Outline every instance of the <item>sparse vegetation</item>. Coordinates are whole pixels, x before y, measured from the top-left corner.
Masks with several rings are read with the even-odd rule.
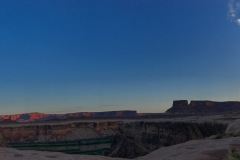
[[[224,138],[224,135],[223,134],[219,134],[217,135],[216,135],[215,139],[220,139]]]
[[[229,150],[227,158],[227,160],[240,160],[240,149],[233,149]]]

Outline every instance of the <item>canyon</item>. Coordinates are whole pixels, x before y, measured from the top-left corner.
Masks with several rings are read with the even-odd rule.
[[[123,119],[91,120],[64,121],[52,122],[44,122],[8,124],[2,124],[0,127],[0,134],[4,140],[4,144],[6,144],[10,147],[22,150],[33,150],[57,152],[81,154],[101,155],[114,157],[133,158],[146,155],[159,148],[173,145],[196,139],[202,139],[212,135],[223,134],[227,127],[227,123],[219,121],[212,121],[207,118],[207,120],[200,118],[193,120],[197,117],[189,117],[185,118],[181,118],[169,119],[165,118],[157,119]]]
[[[216,115],[194,116],[170,118],[146,119],[98,120],[98,122],[89,120],[83,120],[63,122],[48,122],[9,124],[1,125],[0,132],[0,158],[8,160],[23,160],[27,159],[46,160],[54,159],[61,160],[86,160],[127,160],[124,158],[133,158],[136,160],[146,160],[150,159],[155,160],[201,160],[226,159],[231,150],[237,150],[240,145],[239,131],[240,123],[240,118],[239,114],[226,114],[222,115]],[[80,150],[92,150],[103,147],[104,142],[110,149],[103,154],[98,154],[103,152],[98,151],[97,155],[85,155],[94,153],[84,152],[76,154],[64,154],[66,150],[72,149],[72,145]],[[73,139],[79,144],[71,144]],[[58,150],[59,148],[64,149],[60,153]],[[7,146],[11,148],[2,148]],[[112,158],[114,157],[123,157],[121,158]],[[58,136],[58,139],[53,138]],[[82,132],[77,131],[82,130]]]
[[[96,159],[110,159],[106,157],[140,159],[147,159],[153,155],[152,159],[156,158],[157,154],[164,154],[159,157],[170,159],[167,155],[172,156],[176,158],[176,155],[171,155],[169,148],[176,150],[181,156],[179,149],[174,146],[185,146],[182,152],[187,152],[186,148],[198,148],[203,145],[202,140],[212,146],[214,141],[225,144],[224,152],[226,156],[227,149],[240,146],[240,142],[231,147],[233,137],[239,141],[238,135],[240,135],[240,118],[238,110],[239,102],[224,102],[202,101],[192,101],[188,104],[187,100],[173,101],[173,106],[163,114],[139,114],[135,111],[90,112],[82,112],[58,115],[51,120],[52,115],[37,113],[20,114],[14,115],[1,116],[2,120],[0,124],[0,147],[7,147],[18,149],[9,152],[18,152],[25,157],[29,151],[22,150],[35,150],[34,153],[45,154],[39,151],[47,151],[57,155],[61,152],[67,154],[75,154],[71,157],[77,157],[74,155],[97,155]],[[208,153],[215,156],[215,153]],[[193,144],[197,147],[191,147]],[[0,149],[0,158],[1,156],[1,148]],[[219,147],[216,144],[215,148]],[[205,148],[204,153],[207,152]],[[90,156],[89,159],[94,158]],[[170,152],[167,154],[164,152]]]
[[[232,151],[236,150],[240,143],[240,137],[228,137],[230,138],[218,139],[214,139],[194,140],[179,144],[167,147],[163,147],[147,155],[136,158],[133,160],[224,160],[228,159],[229,155]],[[29,150],[19,150],[10,148],[0,147],[0,159],[9,160],[25,160],[29,159],[40,160],[129,160],[125,158],[116,158],[103,156],[81,155],[65,154],[58,152],[48,152]]]

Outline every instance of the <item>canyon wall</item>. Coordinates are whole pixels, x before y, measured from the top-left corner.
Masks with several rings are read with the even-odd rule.
[[[0,146],[3,145],[8,144],[8,146],[19,149],[28,150],[32,150],[51,151],[68,153],[73,154],[92,154],[105,155],[110,152],[112,140],[115,135],[119,133],[119,122],[111,122],[105,121],[103,122],[81,122],[62,124],[39,124],[23,123],[17,124],[20,126],[10,124],[5,127],[0,127]],[[4,143],[1,142],[1,135],[4,140]]]
[[[119,118],[132,117],[136,117],[137,115],[137,111],[125,110],[123,111],[116,111],[98,112],[78,112],[74,113],[58,114],[47,114],[35,112],[31,113],[16,114],[10,115],[0,115],[0,120],[10,122],[25,122],[40,121],[55,120],[68,119],[87,118]]]
[[[140,156],[145,155],[163,146],[168,146],[188,141],[188,140],[199,139],[224,132],[226,128],[226,124],[208,123],[173,122],[165,121],[161,122],[133,121],[135,122],[119,121],[104,121],[100,122],[77,122],[65,124],[32,124],[28,123],[27,125],[21,123],[20,126],[14,126],[0,127],[0,133],[9,146],[21,149],[27,149],[53,151],[61,151],[66,153],[91,154],[98,154],[116,157],[134,158]]]
[[[15,143],[24,142],[45,142],[66,141],[70,141],[84,139],[98,138],[111,136],[115,135],[119,128],[119,123],[117,122],[109,122],[105,121],[107,122],[80,122],[64,124],[51,124],[39,125],[35,124],[33,125],[29,124],[16,127],[0,127],[3,136],[8,143],[10,143],[17,142]]]
[[[120,130],[120,134],[113,139],[113,144],[112,151],[110,156],[117,157],[122,157],[133,158],[145,155],[161,147],[165,146],[169,146],[185,142],[191,140],[198,139],[202,139],[208,137],[212,135],[221,134],[225,132],[226,126],[225,124],[210,123],[201,123],[179,122],[133,122],[131,123],[125,123],[121,126]]]
[[[2,133],[2,130],[0,128],[0,147],[4,147],[8,146],[6,141]]]
[[[177,100],[179,101],[174,101],[172,107],[166,111],[166,113],[175,114],[211,114],[229,112],[240,111],[240,102],[234,101],[219,102],[211,101],[191,101],[188,105],[188,101],[186,100]]]

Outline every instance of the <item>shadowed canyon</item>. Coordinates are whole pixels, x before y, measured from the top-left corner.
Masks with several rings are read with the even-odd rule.
[[[229,126],[237,122],[238,118],[238,109],[240,102],[223,102],[201,101],[193,101],[189,104],[185,101],[173,101],[173,106],[163,114],[138,114],[134,111],[119,111],[94,113],[73,113],[54,117],[50,115],[36,113],[1,116],[0,135],[1,146],[5,146],[21,150],[26,150],[49,151],[53,153],[57,152],[61,152],[69,154],[100,155],[109,157],[130,158],[136,158],[146,156],[154,151],[161,150],[161,148],[166,148],[192,140],[203,139],[222,139],[224,136],[227,139],[237,132],[236,127],[231,130]],[[208,106],[212,112],[205,112]],[[204,109],[198,110],[202,107]],[[96,115],[91,117],[90,115]]]

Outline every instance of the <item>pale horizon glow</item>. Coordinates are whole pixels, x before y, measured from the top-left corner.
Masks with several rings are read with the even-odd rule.
[[[240,90],[239,86],[240,78],[240,44],[240,0],[230,0],[194,1],[184,0],[180,1],[174,0],[130,0],[106,0],[100,1],[96,0],[86,1],[73,0],[69,1],[24,1],[13,0],[0,2],[0,30],[0,115],[35,112],[50,113],[89,112],[123,110],[136,110],[140,112],[157,113],[164,112],[171,107],[174,100],[189,100],[236,101],[240,101]]]

